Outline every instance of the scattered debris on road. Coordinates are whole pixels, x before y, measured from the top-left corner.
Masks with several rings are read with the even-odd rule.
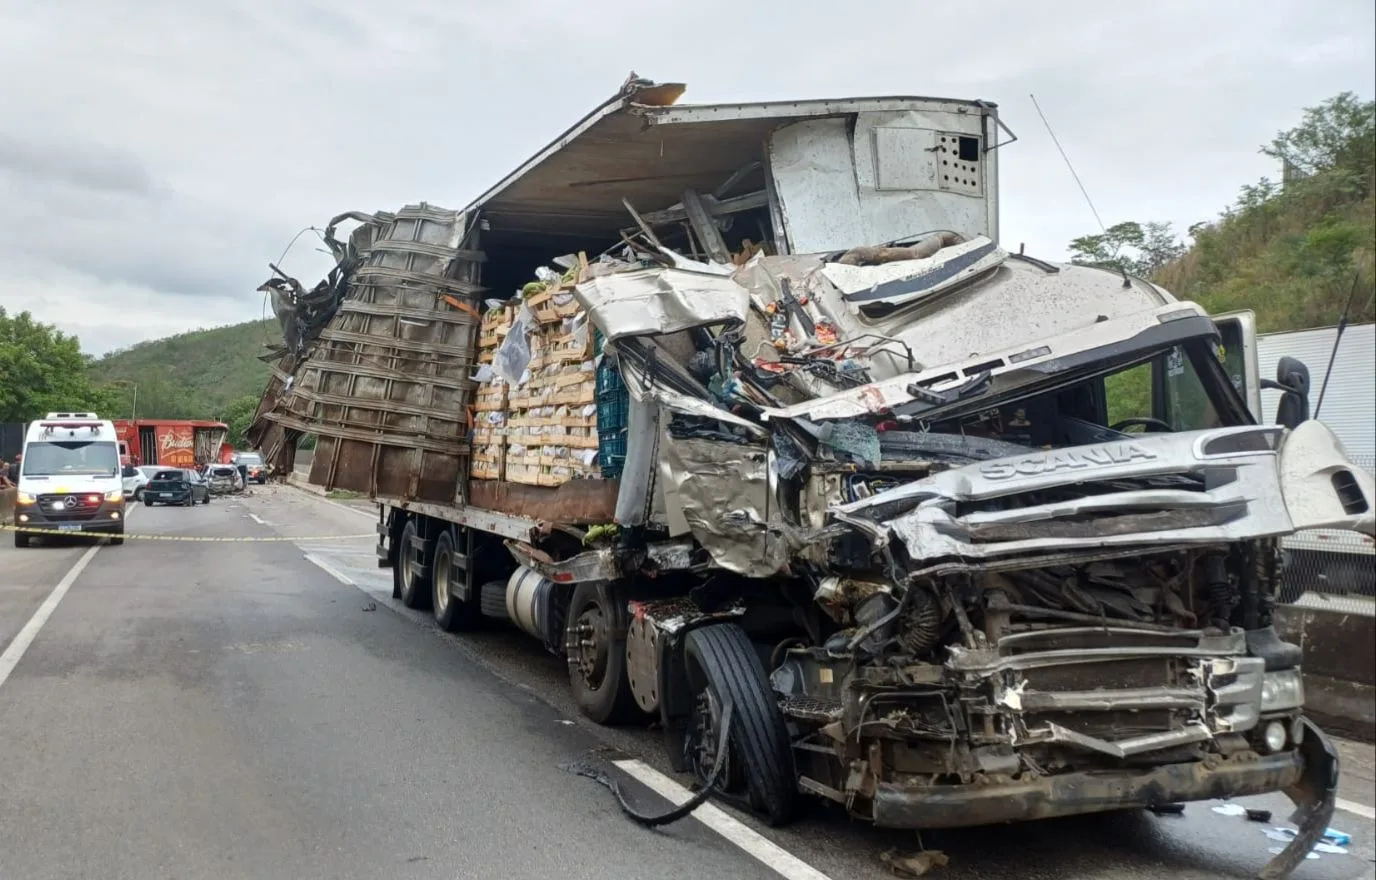
[[[890,849],[880,854],[880,861],[887,865],[894,874],[917,878],[927,875],[933,868],[946,867],[950,860],[941,850],[926,850],[913,854],[900,854],[897,849]]]

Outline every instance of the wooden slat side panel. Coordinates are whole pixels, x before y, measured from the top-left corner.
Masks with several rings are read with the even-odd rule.
[[[269,419],[289,428],[309,430],[320,437],[309,480],[324,487],[443,503],[461,502],[469,458],[467,409],[475,389],[470,377],[477,356],[479,254],[460,250],[463,218],[456,214],[412,207],[400,211],[379,235],[373,251],[351,279],[344,303],[321,335]],[[451,299],[469,308],[454,308]]]
[[[555,522],[572,525],[589,525],[611,523],[614,519],[619,481],[614,479],[573,480],[556,487],[548,487],[493,480],[474,480],[469,483],[470,503],[474,506],[544,522]]]

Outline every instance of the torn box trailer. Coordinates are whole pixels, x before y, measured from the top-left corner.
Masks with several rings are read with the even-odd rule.
[[[422,205],[362,219],[346,240],[329,235],[341,268],[310,291],[284,276],[268,282],[288,341],[250,437],[282,465],[302,432],[319,435],[311,482],[368,492],[379,501],[379,556],[405,605],[429,605],[446,630],[506,619],[566,659],[579,707],[599,723],[657,718],[674,762],[779,823],[814,795],[881,826],[931,829],[1286,790],[1299,802],[1301,834],[1266,870],[1280,876],[1301,860],[1333,810],[1336,760],[1325,736],[1304,718],[1299,648],[1280,641],[1271,625],[1280,536],[1319,525],[1371,533],[1373,483],[1321,423],[1261,424],[1251,315],[1212,316],[1141,279],[1014,254],[997,245],[997,109],[986,102],[907,98],[677,106],[682,88],[636,80],[460,213]],[[1285,363],[1278,381],[1302,396],[1304,364]],[[728,704],[736,720],[717,748]]]

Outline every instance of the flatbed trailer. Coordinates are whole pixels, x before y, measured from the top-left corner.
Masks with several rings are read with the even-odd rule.
[[[1300,835],[1266,870],[1282,877],[1301,861],[1332,813],[1337,760],[1324,734],[1304,717],[1299,647],[1280,641],[1271,622],[1282,535],[1319,525],[1372,533],[1373,482],[1316,422],[1261,425],[1252,315],[1215,316],[1140,278],[1044,261],[998,246],[997,154],[1009,135],[988,101],[881,98],[696,106],[675,103],[684,88],[635,79],[462,212],[415,204],[394,213],[339,215],[325,233],[340,267],[311,291],[281,276],[266,282],[287,340],[248,437],[278,469],[289,468],[300,435],[318,435],[310,482],[364,493],[378,502],[378,563],[393,570],[394,595],[454,631],[506,620],[568,660],[572,692],[584,714],[602,724],[658,720],[672,763],[777,824],[791,820],[805,797],[822,798],[877,826],[920,829],[1008,821],[1287,790],[1302,808]],[[1304,396],[1304,364],[1282,363],[1277,380],[1290,396]],[[361,221],[346,239],[334,233],[346,219]]]

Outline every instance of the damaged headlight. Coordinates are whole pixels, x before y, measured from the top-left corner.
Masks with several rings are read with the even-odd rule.
[[[1301,672],[1298,668],[1268,673],[1263,676],[1261,703],[1261,712],[1266,713],[1302,708],[1304,701],[1304,691]]]

